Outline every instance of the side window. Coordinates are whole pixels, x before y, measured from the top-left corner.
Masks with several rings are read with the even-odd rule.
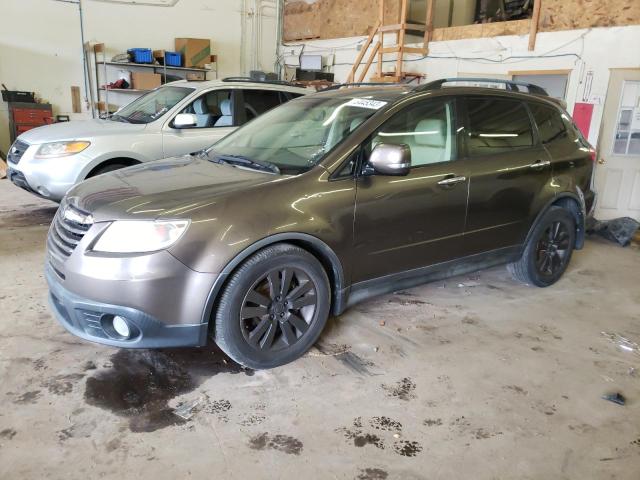
[[[568,138],[568,132],[559,112],[555,109],[539,104],[528,104],[532,113],[537,126],[541,143],[545,144],[549,144],[556,141]]]
[[[186,107],[180,113],[187,113],[195,115],[197,120],[196,128],[226,127],[234,125],[233,118],[233,110],[232,105],[231,90],[214,90],[203,94]]]
[[[371,142],[371,150],[380,143],[393,144],[404,144],[410,147],[413,167],[449,161],[455,159],[456,144],[454,130],[453,101],[424,101],[410,106],[395,115],[381,126],[373,136]]]
[[[281,100],[281,94],[279,91],[271,90],[250,90],[243,90],[246,119],[248,121],[287,101],[283,97]]]
[[[512,149],[533,146],[533,140],[532,127],[529,116],[524,104],[520,101],[487,96],[489,97],[469,98],[466,101],[468,115],[467,144],[469,156],[479,156],[507,152]]]

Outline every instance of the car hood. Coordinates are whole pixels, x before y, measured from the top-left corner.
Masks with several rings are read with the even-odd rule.
[[[250,187],[288,178],[286,177],[222,164],[218,164],[196,156],[187,155],[147,163],[119,170],[89,179],[74,187],[68,194],[65,201],[93,215],[95,222],[123,219],[178,218],[199,218],[207,214],[207,207],[219,203],[222,196],[243,191]]]
[[[50,142],[70,140],[90,140],[98,136],[115,135],[130,133],[136,133],[142,131],[146,128],[146,124],[131,124],[109,120],[95,119],[90,120],[63,122],[47,125],[32,129],[19,136],[20,140],[30,144],[40,144]]]

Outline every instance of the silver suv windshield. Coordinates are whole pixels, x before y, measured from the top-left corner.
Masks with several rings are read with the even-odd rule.
[[[206,151],[208,158],[214,161],[231,157],[244,159],[277,167],[281,174],[297,174],[305,172],[314,166],[346,138],[363,122],[385,106],[387,102],[362,98],[357,98],[310,96],[291,101],[262,115],[218,142]]]
[[[116,121],[121,121],[127,123],[146,124],[158,119],[188,95],[195,89],[175,86],[165,86],[152,91],[140,97],[117,111],[110,119]]]

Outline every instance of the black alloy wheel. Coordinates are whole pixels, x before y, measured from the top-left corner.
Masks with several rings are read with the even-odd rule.
[[[283,243],[266,247],[246,259],[230,276],[224,288],[214,313],[213,337],[222,350],[236,362],[253,369],[266,369],[286,364],[302,356],[318,339],[328,318],[331,305],[331,292],[327,272],[315,256],[298,246]]]
[[[570,241],[571,238],[566,224],[560,221],[555,221],[548,225],[539,239],[536,248],[536,268],[541,276],[553,278],[559,272],[565,270],[571,246]]]
[[[530,233],[521,258],[507,266],[514,278],[525,283],[541,287],[546,287],[552,285],[562,276],[570,261],[575,244],[576,232],[576,222],[573,213],[568,210],[558,206],[552,206],[544,214],[535,225]]]
[[[287,267],[273,269],[256,281],[245,296],[240,313],[240,322],[243,335],[248,344],[255,349],[277,351],[292,346],[297,342],[309,331],[310,325],[313,320],[318,300],[314,283],[305,272],[298,268]]]

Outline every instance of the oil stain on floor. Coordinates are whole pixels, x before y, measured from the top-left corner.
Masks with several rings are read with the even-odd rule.
[[[129,418],[129,429],[134,432],[150,432],[170,426],[180,424],[186,421],[175,414],[168,404],[171,399],[194,390],[206,379],[221,373],[253,375],[253,371],[245,369],[229,359],[215,346],[198,349],[147,350],[120,350],[111,357],[111,366],[104,370],[99,370],[86,380],[85,400],[88,404],[108,410],[120,416]]]

